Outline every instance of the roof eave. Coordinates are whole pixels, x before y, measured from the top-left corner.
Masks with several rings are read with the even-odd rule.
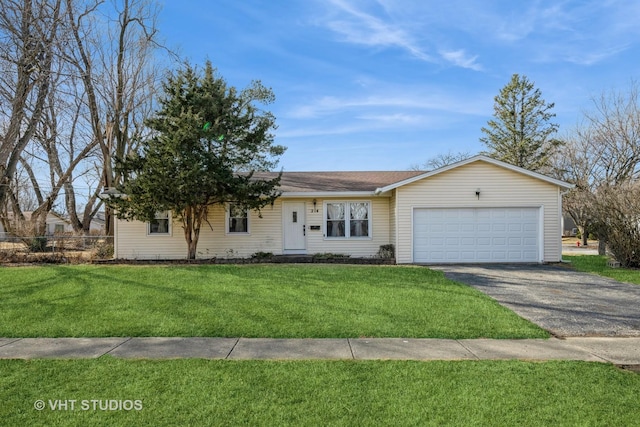
[[[281,198],[309,198],[314,197],[318,198],[329,197],[371,197],[378,195],[373,191],[309,191],[307,192],[303,191],[285,192],[287,191],[281,193]]]

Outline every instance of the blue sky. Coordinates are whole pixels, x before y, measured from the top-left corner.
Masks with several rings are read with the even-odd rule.
[[[175,47],[195,65],[209,59],[231,86],[244,87],[253,79],[273,88],[277,101],[268,107],[277,116],[276,142],[289,147],[279,165],[287,171],[331,170],[405,170],[440,153],[460,151],[478,152],[483,149],[480,130],[493,115],[493,99],[514,73],[525,75],[540,89],[546,102],[554,102],[561,136],[575,126],[584,111],[592,108],[591,99],[606,91],[627,89],[631,81],[640,77],[640,2],[608,0],[550,1],[401,0],[188,0],[166,1],[158,23],[168,46]]]

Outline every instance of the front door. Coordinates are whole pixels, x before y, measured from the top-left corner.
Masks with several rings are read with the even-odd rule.
[[[289,254],[294,253],[305,253],[306,249],[306,243],[305,206],[305,202],[283,202],[283,218],[284,240],[284,252]]]

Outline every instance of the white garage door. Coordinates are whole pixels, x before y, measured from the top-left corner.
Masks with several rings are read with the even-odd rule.
[[[414,262],[433,263],[467,263],[540,262],[539,221],[539,208],[449,208],[438,209],[414,209],[413,230]]]

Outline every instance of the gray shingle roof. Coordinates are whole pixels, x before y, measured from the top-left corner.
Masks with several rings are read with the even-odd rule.
[[[280,190],[284,192],[323,192],[374,191],[378,188],[384,187],[416,176],[424,173],[424,171],[364,171],[360,172],[283,172],[281,180]],[[253,175],[257,178],[277,177],[277,173],[265,173],[264,172]]]

